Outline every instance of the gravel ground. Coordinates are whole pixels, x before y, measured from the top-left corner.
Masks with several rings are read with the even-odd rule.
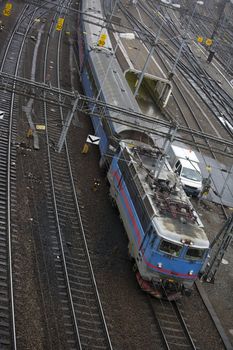
[[[68,350],[67,343],[67,337],[64,332],[64,323],[59,294],[57,277],[55,273],[54,258],[51,247],[53,238],[50,229],[51,217],[48,219],[47,204],[49,199],[46,184],[46,177],[48,172],[46,139],[44,133],[39,134],[40,151],[33,150],[33,141],[26,137],[29,126],[25,115],[21,108],[27,104],[28,99],[21,97],[19,104],[17,130],[18,128],[17,142],[18,146],[17,163],[17,214],[18,233],[14,247],[14,267],[17,272],[15,276],[16,319],[17,345],[19,350],[30,349],[36,350],[45,349],[55,349]],[[34,101],[34,108],[33,120],[37,123],[44,123],[44,117],[40,103]],[[31,76],[30,58],[22,64],[23,75],[27,77]],[[35,43],[29,40],[25,56],[32,57]],[[41,45],[37,62],[43,62],[43,50]],[[37,80],[41,82],[42,64],[37,71]],[[37,30],[33,29],[32,35],[37,35]],[[66,50],[63,53],[65,57]]]
[[[41,297],[42,293],[40,283],[38,265],[36,248],[34,239],[32,215],[30,206],[32,205],[30,198],[33,194],[33,184],[27,176],[32,169],[33,159],[31,156],[32,151],[29,149],[18,148],[17,165],[17,192],[18,214],[17,216],[18,230],[17,244],[14,251],[14,264],[13,268],[17,270],[16,279],[14,279],[15,295],[16,321],[17,341],[19,349],[43,349],[46,342],[46,334],[44,326],[44,318]]]
[[[93,266],[105,312],[110,328],[114,349],[154,349],[156,342],[153,338],[153,335],[156,331],[145,296],[140,290],[138,286],[132,270],[132,263],[129,261],[127,253],[127,238],[119,218],[117,210],[112,207],[108,194],[109,188],[106,179],[105,172],[101,171],[98,165],[99,152],[96,146],[91,147],[89,153],[85,155],[80,153],[88,133],[94,133],[91,131],[90,121],[85,117],[80,116],[80,120],[84,128],[76,128],[70,133],[69,138],[72,148],[73,169],[77,176],[77,190],[82,203],[82,209],[85,213],[89,228],[88,241]],[[93,192],[92,188],[94,183],[94,178],[100,179],[101,183],[98,191]],[[143,333],[141,328],[143,323]]]

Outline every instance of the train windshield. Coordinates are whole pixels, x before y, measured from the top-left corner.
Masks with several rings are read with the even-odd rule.
[[[188,248],[188,249],[185,256],[187,260],[188,259],[197,260],[201,260],[203,258],[205,251],[204,249],[190,248]]]
[[[182,248],[182,246],[165,240],[162,240],[159,247],[159,251],[175,256],[179,256]]]

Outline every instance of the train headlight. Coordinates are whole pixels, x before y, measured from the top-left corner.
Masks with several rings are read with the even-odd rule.
[[[193,275],[194,271],[192,270],[191,269],[188,273],[189,275]]]
[[[162,268],[162,266],[163,266],[161,262],[160,262],[157,264],[158,268]]]
[[[190,245],[192,246],[194,243],[190,240],[186,239],[182,239],[179,241],[183,244]]]

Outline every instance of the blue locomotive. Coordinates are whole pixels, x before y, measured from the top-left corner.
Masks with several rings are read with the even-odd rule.
[[[135,261],[135,270],[138,283],[142,289],[157,297],[165,297],[172,299],[179,297],[181,293],[190,294],[193,284],[206,262],[209,248],[209,243],[198,216],[185,193],[179,179],[166,162],[158,169],[158,160],[159,152],[152,135],[148,135],[132,128],[96,117],[93,110],[92,120],[95,132],[100,138],[101,165],[108,159],[108,171],[107,175],[110,185],[110,195],[118,207],[129,241],[129,254]],[[110,104],[120,106],[140,113],[140,109],[128,85],[117,61],[113,56],[113,51],[109,37],[104,47],[98,47],[97,43],[99,34],[107,31],[100,28],[103,24],[103,17],[100,0],[84,0],[82,4],[82,18],[78,42],[83,86],[86,94],[91,97],[96,97],[101,88],[100,98]],[[123,118],[115,112],[108,112],[113,113],[114,117]],[[112,139],[118,140],[112,148]],[[135,125],[142,123],[135,118]],[[112,153],[111,159],[105,156]],[[94,15],[91,19],[87,15]],[[106,80],[106,71],[108,75]]]

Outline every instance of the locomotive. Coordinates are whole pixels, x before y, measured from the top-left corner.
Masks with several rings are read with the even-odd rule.
[[[165,297],[171,300],[179,298],[181,294],[190,295],[194,283],[207,261],[209,243],[202,224],[189,199],[186,195],[178,178],[166,161],[160,164],[161,154],[152,135],[148,135],[131,127],[108,120],[108,116],[112,115],[122,120],[122,116],[116,112],[109,111],[107,116],[103,121],[94,115],[93,108],[92,122],[96,136],[100,137],[99,147],[101,156],[100,164],[108,163],[107,177],[110,184],[110,195],[117,206],[129,240],[129,254],[135,262],[135,270],[137,281],[142,289],[158,298]],[[86,94],[93,98],[99,97],[109,104],[123,107],[137,113],[141,112],[114,54],[113,48],[106,29],[104,29],[103,14],[100,0],[84,0],[82,6],[78,40],[80,68],[83,86]],[[97,45],[98,37],[105,32],[106,44],[103,48]],[[143,126],[142,121],[135,118],[135,124]],[[112,148],[112,139],[117,140]],[[111,152],[111,158],[107,157]]]

